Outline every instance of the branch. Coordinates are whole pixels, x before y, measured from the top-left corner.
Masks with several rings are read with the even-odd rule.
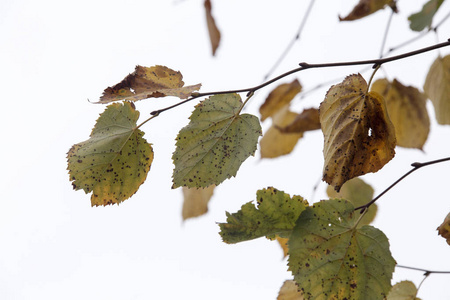
[[[407,269],[418,271],[424,272],[424,275],[427,276],[434,273],[437,274],[450,274],[450,271],[435,271],[424,269],[413,267],[406,266],[400,265],[396,265],[396,267]]]
[[[359,212],[363,213],[366,210],[381,197],[386,193],[392,188],[412,173],[417,170],[425,166],[427,166],[447,161],[450,161],[450,157],[446,157],[448,158],[444,158],[423,163],[416,162],[411,164],[413,168],[402,176],[396,181],[387,188],[380,194],[372,200],[364,205],[358,207],[354,209],[356,210],[362,210]]]
[[[413,56],[437,49],[448,46],[450,45],[450,38],[445,42],[437,44],[432,46],[409,52],[400,55],[384,58],[367,60],[332,63],[310,64],[305,62],[299,63],[300,67],[293,69],[278,76],[259,85],[253,87],[241,89],[232,90],[201,93],[193,93],[191,98],[189,98],[174,105],[158,110],[151,112],[151,115],[158,115],[163,112],[200,97],[221,94],[236,93],[247,92],[247,97],[256,91],[268,85],[292,74],[305,70],[315,68],[321,68],[334,67],[349,66],[369,64],[373,64],[372,68],[375,69],[385,63]]]

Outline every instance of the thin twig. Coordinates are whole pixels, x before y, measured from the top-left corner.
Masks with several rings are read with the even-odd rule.
[[[450,157],[446,157],[448,158],[444,158],[423,163],[416,162],[411,164],[413,168],[402,176],[397,180],[393,183],[380,194],[372,200],[365,204],[354,209],[357,210],[361,210],[361,214],[362,213],[366,210],[381,197],[386,193],[392,188],[412,173],[417,170],[425,166],[427,166],[447,161],[450,161]]]
[[[450,271],[435,271],[419,268],[406,266],[397,264],[396,267],[412,270],[424,272],[426,274],[450,274]]]
[[[381,47],[380,48],[380,56],[378,57],[382,58],[384,56],[383,54],[387,39],[388,34],[390,27],[393,16],[395,12],[394,10],[391,10],[391,13],[388,19],[388,21],[385,30]]]

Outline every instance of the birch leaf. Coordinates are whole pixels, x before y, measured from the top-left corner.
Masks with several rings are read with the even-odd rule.
[[[88,140],[73,146],[67,154],[69,175],[75,190],[83,189],[87,193],[92,192],[91,201],[92,206],[106,205],[119,203],[131,197],[145,180],[153,159],[153,150],[143,137],[144,133],[135,127],[140,114],[129,101],[122,104],[115,103],[108,106],[98,119]]]
[[[184,86],[184,82],[182,80],[182,74],[167,67],[156,65],[158,66],[148,67],[136,66],[135,71],[127,76],[119,83],[104,90],[103,94],[98,102],[103,104],[115,101],[125,100],[132,101],[136,101],[148,98],[153,98],[170,96],[174,96],[182,99],[186,99],[195,91],[200,89],[201,84],[189,86]]]
[[[424,86],[424,92],[429,98],[432,102],[434,107],[436,119],[439,124],[450,124],[450,55],[443,57],[438,57],[433,63],[427,75]]]
[[[212,15],[212,10],[211,1],[209,0],[204,0],[204,4],[206,15],[207,26],[210,39],[210,41],[212,49],[212,55],[214,56],[219,45],[221,37],[221,35],[219,30]]]
[[[298,196],[289,197],[290,195],[271,187],[257,191],[257,207],[251,202],[244,204],[238,212],[231,214],[227,212],[227,223],[220,223],[220,235],[225,243],[236,243],[253,239],[265,236],[270,239],[275,239],[277,236],[287,238],[292,230],[298,217],[308,204],[302,197]]]
[[[371,186],[366,183],[360,178],[356,177],[348,181],[344,184],[339,192],[337,192],[330,186],[328,186],[326,191],[329,198],[339,198],[347,200],[352,203],[354,207],[358,207],[366,204],[373,199],[374,190]],[[377,204],[372,204],[369,208],[364,216],[359,223],[358,226],[368,225],[373,221],[376,215],[377,211]]]
[[[302,133],[308,131],[316,130],[321,128],[320,123],[319,114],[319,110],[314,108],[309,108],[311,109],[306,109],[299,113],[291,123],[283,127],[279,126],[278,128],[280,132],[285,133]]]
[[[395,4],[395,1],[391,0],[360,0],[359,2],[347,16],[343,18],[339,16],[340,21],[351,21],[363,18],[374,13],[379,10],[384,9],[387,5],[391,6],[394,11],[397,12]]]
[[[294,80],[293,82],[279,85],[269,94],[264,103],[260,106],[261,121],[264,121],[265,119],[274,115],[285,106],[290,103],[293,98],[300,92],[302,88],[298,80]]]
[[[390,254],[388,239],[380,230],[368,225],[357,228],[357,224],[360,214],[349,201],[342,200],[325,200],[305,209],[298,219],[290,237],[288,245],[290,254],[288,264],[298,285],[303,292],[306,299],[348,299],[381,300],[385,298],[391,288],[390,283],[396,262]]]
[[[348,76],[342,83],[331,87],[320,107],[320,120],[324,138],[324,159],[323,180],[334,187],[336,191],[349,179],[371,172],[375,172],[379,170],[394,157],[396,141],[394,128],[389,118],[383,98],[377,93],[367,93],[367,84],[360,74]]]
[[[413,282],[409,281],[401,281],[393,286],[386,299],[387,300],[419,300],[421,299],[416,297],[418,292],[417,288],[416,287]]]
[[[176,139],[176,149],[172,156],[175,166],[173,174],[173,189],[180,186],[195,187],[206,187],[213,184],[217,185],[236,174],[240,166],[247,158],[255,153],[258,139],[261,134],[261,127],[257,117],[249,114],[240,114],[243,104],[238,94],[224,94],[211,96],[198,104],[190,117],[190,123],[180,130]]]
[[[204,214],[208,211],[208,204],[213,194],[215,188],[215,184],[205,188],[192,188],[184,187],[182,188],[184,200],[183,204],[182,213],[183,220],[200,216]]]
[[[421,11],[417,13],[411,15],[407,18],[410,22],[410,28],[414,31],[421,31],[426,28],[430,28],[432,23],[433,18],[435,14],[443,2],[445,0],[430,0],[424,4]]]
[[[286,280],[281,287],[278,295],[277,300],[304,300],[303,293],[300,291],[298,291],[298,287],[294,280]]]
[[[438,234],[445,238],[448,244],[450,245],[450,212],[446,217],[444,221],[437,229],[438,230]]]
[[[291,153],[298,141],[303,135],[303,133],[283,133],[276,127],[282,127],[293,122],[297,115],[296,113],[289,111],[289,103],[284,108],[277,112],[273,117],[273,123],[272,125],[263,136],[260,142],[260,146],[261,158],[274,158]]]
[[[413,148],[422,149],[427,139],[430,128],[430,122],[426,106],[427,97],[416,88],[409,86],[405,86],[395,79],[391,82],[385,79],[379,79],[372,84],[371,91],[376,92],[383,96],[385,100],[388,114],[394,126],[398,146],[409,148]]]

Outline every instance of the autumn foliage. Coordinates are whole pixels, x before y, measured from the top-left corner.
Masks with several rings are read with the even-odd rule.
[[[153,162],[153,149],[143,136],[142,125],[177,105],[153,112],[151,117],[138,124],[139,113],[135,106],[136,101],[161,97],[177,97],[183,100],[180,104],[202,97],[176,139],[176,149],[172,156],[174,167],[172,178],[174,188],[182,187],[184,196],[183,219],[195,217],[207,212],[207,206],[216,186],[237,175],[240,166],[259,149],[261,158],[268,159],[289,154],[307,131],[321,130],[323,134],[323,180],[329,184],[327,192],[330,199],[313,204],[297,194],[292,196],[273,187],[269,187],[256,191],[255,202],[247,202],[235,213],[227,213],[226,223],[219,223],[221,237],[225,243],[236,243],[261,237],[280,241],[288,258],[288,266],[295,279],[286,281],[280,291],[280,299],[394,299],[414,299],[410,298],[396,298],[396,294],[405,292],[415,297],[418,289],[410,282],[402,282],[392,287],[391,280],[396,262],[390,252],[388,239],[382,231],[370,225],[378,210],[373,201],[373,189],[358,177],[382,169],[395,155],[396,147],[422,149],[430,130],[430,118],[426,106],[428,99],[432,102],[438,124],[450,124],[450,56],[438,56],[430,68],[423,88],[402,85],[401,79],[365,79],[359,74],[349,74],[340,82],[331,86],[320,104],[297,113],[291,107],[291,101],[303,91],[298,79],[280,84],[271,91],[259,109],[260,117],[242,112],[245,105],[262,86],[247,89],[245,99],[236,91],[200,93],[201,84],[185,86],[180,72],[161,65],[149,67],[139,66],[119,83],[105,89],[97,104],[109,104],[98,119],[88,140],[74,145],[67,154],[69,175],[74,188],[91,194],[91,206],[118,204],[130,198],[145,180]],[[384,8],[397,10],[395,1],[361,0],[348,15],[339,19],[346,21],[361,19]],[[417,31],[431,26],[433,17],[442,2],[430,0],[426,3],[422,11],[410,16],[410,28]],[[205,0],[204,5],[213,56],[220,45],[220,33],[212,14],[211,1]],[[437,229],[449,244],[450,235],[449,216]],[[374,76],[383,61],[370,62],[374,67]],[[261,122],[272,122],[266,131],[262,131]],[[302,65],[297,71],[305,70],[311,66]],[[435,47],[449,46],[448,41]]]

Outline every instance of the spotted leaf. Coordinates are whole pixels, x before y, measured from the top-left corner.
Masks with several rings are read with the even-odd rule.
[[[206,187],[213,184],[217,185],[236,174],[240,166],[247,158],[255,153],[258,139],[261,134],[261,127],[257,117],[249,114],[240,114],[243,104],[238,94],[223,94],[212,96],[198,104],[190,117],[190,123],[185,127],[181,129],[176,139],[176,149],[172,156],[175,166],[173,174],[173,189],[180,186],[195,187]]]
[[[69,175],[75,190],[83,189],[87,193],[92,192],[91,201],[92,206],[106,205],[119,203],[131,197],[145,180],[153,159],[153,151],[151,146],[143,137],[144,133],[135,127],[140,114],[129,101],[122,104],[115,103],[108,106],[98,119],[88,140],[72,146],[67,155]]]
[[[265,236],[271,239],[278,237],[288,237],[295,224],[298,217],[308,204],[302,197],[298,196],[289,197],[291,196],[270,186],[269,188],[257,191],[257,207],[251,202],[244,204],[238,212],[231,214],[227,212],[227,223],[220,223],[220,233],[225,243],[236,243],[253,239]]]
[[[303,293],[300,291],[298,291],[298,287],[294,280],[286,280],[281,287],[278,295],[277,300],[304,300]]]
[[[303,292],[305,299],[343,299],[380,300],[385,298],[391,288],[391,278],[396,264],[390,253],[388,239],[380,230],[368,225],[357,228],[358,220],[360,216],[359,211],[355,211],[353,206],[350,202],[343,200],[326,200],[306,208],[299,217],[289,239],[288,245],[290,254],[288,264],[298,285]]]
[[[379,170],[394,157],[396,142],[394,127],[389,118],[383,98],[377,93],[367,92],[368,86],[360,74],[349,76],[341,83],[330,88],[319,108],[321,126],[324,136],[324,156],[325,162],[323,172],[323,180],[334,187],[338,191],[344,182],[352,178],[371,172],[375,172]]]

